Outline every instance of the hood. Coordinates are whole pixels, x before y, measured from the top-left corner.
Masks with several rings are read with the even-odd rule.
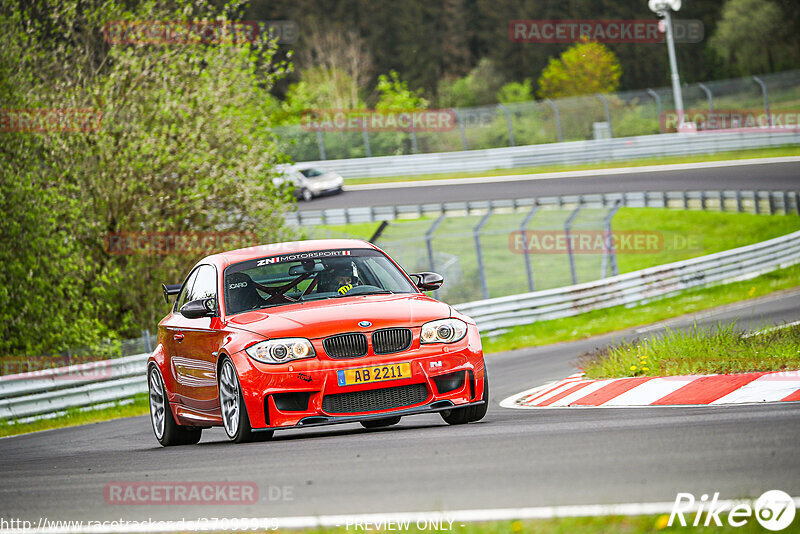
[[[450,317],[451,311],[449,306],[424,295],[416,294],[396,294],[394,295],[365,295],[286,305],[243,313],[233,316],[228,322],[229,327],[256,333],[269,338],[292,337],[321,338],[340,333],[351,332],[370,332],[377,329],[389,327],[417,327],[428,321]],[[357,324],[362,321],[368,321],[373,324],[365,329]]]

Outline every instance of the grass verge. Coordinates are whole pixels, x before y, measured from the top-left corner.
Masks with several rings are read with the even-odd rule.
[[[27,433],[50,429],[81,425],[116,419],[143,415],[148,413],[149,409],[147,392],[135,396],[132,402],[94,410],[81,410],[77,408],[70,409],[64,414],[53,418],[21,423],[0,422],[0,437]]]
[[[750,280],[712,287],[689,290],[675,296],[662,299],[634,307],[618,306],[589,312],[581,315],[515,327],[498,336],[484,339],[484,352],[489,353],[577,340],[653,323],[687,314],[766,295],[781,290],[800,287],[800,264],[774,271]]]
[[[724,526],[694,527],[690,525],[695,515],[684,515],[688,526],[682,527],[676,518],[672,527],[667,526],[670,515],[614,516],[563,518],[540,520],[513,520],[463,524],[453,523],[452,527],[445,523],[442,529],[430,528],[418,528],[412,520],[408,528],[397,529],[404,532],[451,532],[459,534],[492,534],[525,533],[548,534],[604,534],[608,533],[625,534],[684,533],[709,532],[724,534],[745,534],[766,532],[753,517],[749,517],[742,527],[732,527],[727,521],[727,513],[722,513],[719,517]],[[365,532],[364,528],[358,529],[354,526],[296,531],[311,534],[339,534],[357,532]]]
[[[731,151],[705,155],[653,157],[603,163],[571,165],[551,165],[472,172],[457,172],[433,174],[357,178],[346,178],[345,184],[349,185],[446,179],[545,173],[601,169],[610,169],[626,167],[718,161],[800,155],[800,147],[796,146]]]
[[[695,327],[687,331],[670,330],[663,336],[641,339],[606,348],[584,356],[581,360],[581,365],[588,378],[611,378],[631,376],[666,376],[700,374],[728,374],[767,371],[795,370],[800,368],[800,324],[744,337],[732,324],[713,329]]]

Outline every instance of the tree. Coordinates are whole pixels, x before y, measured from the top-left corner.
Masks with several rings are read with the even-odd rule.
[[[0,99],[8,109],[91,109],[103,116],[98,128],[73,132],[29,131],[0,133],[0,191],[4,213],[0,243],[2,289],[0,293],[0,352],[7,354],[35,354],[60,351],[76,344],[96,344],[106,336],[130,337],[153,327],[165,312],[159,283],[177,283],[201,256],[230,246],[231,240],[184,253],[119,255],[109,247],[108,237],[121,232],[154,233],[238,232],[241,246],[280,240],[287,234],[283,227],[286,196],[272,185],[270,170],[280,156],[261,110],[272,82],[284,74],[285,68],[272,62],[273,48],[225,41],[217,43],[110,44],[102,31],[108,21],[227,20],[237,14],[190,0],[148,2],[132,9],[119,0],[53,0],[26,7],[21,3],[4,3],[0,9]]]
[[[438,91],[438,99],[440,107],[465,107],[496,104],[497,94],[503,84],[503,80],[494,63],[489,58],[482,58],[478,64],[467,76],[453,80],[441,80]]]
[[[497,101],[504,104],[507,103],[523,102],[533,100],[532,87],[532,81],[529,79],[525,79],[523,83],[515,82],[511,82],[502,86],[497,95]]]
[[[800,54],[795,46],[786,46],[792,39],[791,26],[786,23],[786,18],[781,8],[776,4],[768,0],[728,0],[723,7],[721,19],[710,41],[710,46],[734,71],[744,75],[778,71],[796,65]]]
[[[620,65],[614,53],[602,44],[584,39],[570,47],[557,59],[551,58],[549,63],[540,76],[538,95],[543,98],[556,98],[598,93],[610,93],[618,90],[620,77],[622,72]]]
[[[429,104],[427,100],[421,97],[418,92],[410,90],[407,83],[399,78],[397,72],[391,71],[389,76],[384,75],[380,75],[378,80],[377,89],[380,95],[376,106],[376,110],[383,112],[413,111],[427,108]]]

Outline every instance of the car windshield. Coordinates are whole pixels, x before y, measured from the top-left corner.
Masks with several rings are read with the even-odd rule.
[[[298,302],[373,294],[416,293],[417,289],[395,265],[381,252],[373,249],[350,249],[346,250],[324,250],[282,255],[251,260],[231,265],[226,269],[224,282],[226,313],[230,315],[246,311]]]
[[[326,172],[316,168],[309,168],[307,169],[301,169],[300,171],[305,177],[310,178],[317,177],[322,175]]]

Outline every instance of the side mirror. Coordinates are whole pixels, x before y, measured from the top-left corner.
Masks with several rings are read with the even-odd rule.
[[[191,319],[214,316],[216,312],[216,300],[213,298],[207,298],[203,299],[198,299],[185,303],[179,310],[184,317]]]
[[[422,272],[409,275],[416,279],[416,284],[418,288],[424,291],[432,291],[437,290],[442,286],[444,279],[440,274],[432,272]]]

